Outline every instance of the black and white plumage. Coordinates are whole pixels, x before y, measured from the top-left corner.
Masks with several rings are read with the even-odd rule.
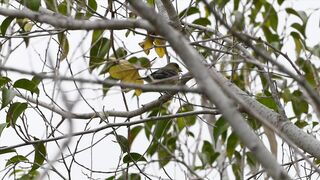
[[[150,83],[157,84],[175,84],[179,78],[179,72],[181,72],[181,70],[178,64],[176,63],[170,63],[165,66],[161,68],[147,76],[143,78],[142,79]]]

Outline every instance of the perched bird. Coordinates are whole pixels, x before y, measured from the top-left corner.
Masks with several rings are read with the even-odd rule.
[[[176,63],[170,63],[165,66],[161,68],[156,71],[145,77],[141,78],[142,79],[150,83],[155,84],[176,84],[179,78],[179,72],[182,72],[178,64]]]

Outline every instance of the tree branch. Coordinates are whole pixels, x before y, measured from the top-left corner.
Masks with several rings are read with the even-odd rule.
[[[290,179],[290,178],[281,166],[277,162],[273,155],[268,151],[261,141],[244,120],[240,113],[237,110],[233,101],[229,98],[228,98],[215,81],[211,78],[209,73],[205,66],[200,63],[204,60],[192,46],[190,46],[188,42],[184,37],[184,36],[176,31],[166,23],[162,17],[157,15],[154,10],[148,7],[140,0],[129,0],[132,6],[139,12],[141,16],[149,21],[155,28],[157,33],[165,37],[175,51],[181,58],[184,61],[188,68],[194,76],[197,82],[208,98],[215,104],[232,127],[234,131],[242,141],[253,153],[257,159],[271,176],[275,179]]]
[[[16,10],[4,8],[0,8],[0,15],[13,17],[18,18],[27,18],[37,22],[49,24],[57,28],[64,28],[70,30],[87,30],[100,29],[119,30],[133,28],[139,28],[144,29],[150,31],[154,31],[153,27],[146,21],[141,19],[134,19],[118,20],[114,19],[110,20],[107,19],[103,20],[78,20],[56,13],[49,14],[42,12],[36,12],[29,10],[26,8],[22,10]]]

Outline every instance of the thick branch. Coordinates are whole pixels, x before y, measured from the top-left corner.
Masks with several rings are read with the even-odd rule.
[[[140,14],[144,18],[154,25],[157,33],[165,37],[168,42],[172,45],[172,47],[185,63],[197,81],[197,82],[209,99],[216,105],[223,115],[233,128],[235,132],[244,143],[253,153],[257,159],[266,169],[269,174],[275,179],[290,179],[286,172],[284,170],[277,162],[273,156],[266,148],[261,141],[244,120],[240,113],[237,110],[233,102],[230,98],[227,97],[215,81],[211,78],[209,73],[205,66],[200,63],[204,60],[192,46],[191,47],[183,35],[174,30],[173,28],[166,24],[164,20],[161,16],[157,16],[153,9],[146,6],[142,1],[134,0],[129,1],[132,5]]]
[[[246,93],[240,89],[219,73],[217,71],[213,71],[214,75],[219,81],[223,83],[235,94],[239,97],[248,105],[250,109],[256,111],[262,118],[267,120],[283,133],[293,142],[300,148],[305,151],[319,159],[320,157],[320,142],[312,136],[306,133],[302,130],[289,121],[282,121],[280,115],[274,111],[266,107],[251,97]],[[218,36],[222,37],[222,35],[213,29],[203,26],[185,23],[186,25],[203,30],[216,33]],[[256,65],[258,62],[246,49],[239,45],[234,46],[241,51],[248,57],[253,60]],[[225,38],[225,41],[232,42],[230,39]],[[248,113],[252,115],[249,111]]]
[[[114,19],[110,20],[104,19],[106,20],[77,20],[70,17],[65,16],[55,13],[50,14],[42,12],[41,13],[32,11],[27,9],[20,10],[16,10],[4,8],[0,8],[0,15],[13,17],[20,18],[27,18],[36,22],[44,23],[49,24],[55,27],[60,28],[64,28],[70,30],[86,30],[101,29],[118,30],[132,28],[140,28],[145,29],[149,31],[153,31],[152,27],[147,21],[140,19],[136,19],[118,20]]]

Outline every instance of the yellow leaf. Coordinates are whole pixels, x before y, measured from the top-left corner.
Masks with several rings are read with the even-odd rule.
[[[33,23],[27,22],[29,23],[26,23],[24,27],[23,27],[26,32],[30,32],[33,26]]]
[[[139,84],[143,84],[143,79],[142,81],[140,74],[139,76],[138,70],[135,66],[127,61],[123,60],[122,59],[119,63],[119,64],[113,66],[109,69],[109,73],[112,78],[120,80],[123,82]],[[135,92],[135,93],[138,97],[142,92],[140,89],[136,89]]]
[[[166,42],[165,40],[157,39],[155,39],[154,44],[156,45],[155,50],[158,56],[161,58],[165,55],[165,50],[166,50],[164,46],[165,46]]]
[[[140,96],[142,94],[142,90],[140,89],[136,89],[135,91],[135,95],[138,96]]]
[[[146,37],[143,42],[140,42],[139,45],[143,48],[144,52],[148,55],[150,52],[150,50],[153,46],[153,39],[149,37]]]

